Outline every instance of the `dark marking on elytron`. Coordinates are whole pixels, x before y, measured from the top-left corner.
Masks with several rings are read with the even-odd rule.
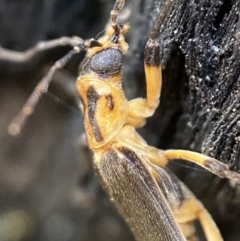
[[[141,161],[137,155],[136,155],[134,151],[133,151],[128,148],[124,147],[120,147],[118,150],[126,157],[126,161],[131,165],[129,166],[138,165],[139,161],[140,163]]]
[[[161,191],[170,205],[174,204],[176,203],[172,203],[171,198],[172,197],[168,195],[175,195],[178,201],[177,205],[179,205],[179,207],[183,204],[184,196],[183,191],[181,187],[181,183],[179,181],[169,170],[165,169],[161,169],[161,167],[154,169],[159,173],[159,177],[155,177],[159,187]],[[150,185],[149,180],[149,176],[147,179],[146,176],[146,171],[145,167],[135,152],[128,148],[124,147],[120,147],[118,150],[127,158],[125,159],[128,163],[128,166],[132,166],[133,168],[137,168],[137,169],[141,175],[145,183],[149,183],[147,184]],[[170,187],[170,190],[167,190],[168,187]],[[172,193],[168,193],[168,191],[170,192]]]
[[[110,151],[105,155],[100,163],[101,167],[100,168],[103,173],[100,174],[105,177],[105,183],[110,183],[109,189],[115,201],[122,204],[117,205],[120,212],[123,212],[125,219],[131,223],[130,227],[137,238],[137,240],[158,240],[164,241],[168,240],[181,241],[185,240],[182,235],[172,215],[168,206],[162,196],[161,190],[159,191],[152,176],[136,152],[125,146],[117,148],[116,152]],[[139,228],[139,218],[141,214],[143,224],[140,231]],[[119,182],[119,177],[121,177],[122,182]],[[141,207],[136,211],[136,207]]]
[[[88,110],[89,121],[92,127],[92,130],[95,138],[97,142],[101,142],[103,141],[103,137],[99,127],[97,123],[96,117],[95,116],[97,108],[97,102],[100,97],[97,92],[93,86],[90,86],[87,92]]]
[[[118,149],[126,158],[126,160],[128,164],[128,167],[133,166],[131,167],[137,168],[137,169],[142,176],[143,179],[145,183],[149,183],[149,177],[146,176],[146,169],[144,165],[143,165],[141,160],[134,151],[126,147],[121,147]]]
[[[105,96],[107,100],[107,107],[111,110],[115,109],[114,108],[113,96],[110,94]]]

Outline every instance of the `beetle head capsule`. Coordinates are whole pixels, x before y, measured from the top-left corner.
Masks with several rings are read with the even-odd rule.
[[[100,76],[104,78],[113,77],[117,75],[121,71],[123,55],[118,49],[113,48],[109,48],[109,49],[104,50],[95,54],[92,58],[90,64],[90,69],[95,72]]]

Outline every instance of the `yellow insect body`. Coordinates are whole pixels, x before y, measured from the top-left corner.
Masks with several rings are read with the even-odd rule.
[[[111,25],[107,30],[104,36],[97,40],[92,39],[87,41],[81,39],[73,40],[79,42],[70,53],[55,63],[46,77],[41,81],[21,112],[10,126],[10,133],[18,134],[27,115],[31,114],[41,94],[46,90],[54,72],[65,65],[72,56],[84,48],[87,50],[86,56],[80,68],[80,74],[76,83],[81,102],[87,139],[89,146],[94,153],[94,169],[107,193],[129,226],[138,241],[173,241],[196,240],[198,236],[195,229],[194,220],[199,220],[208,241],[222,241],[221,235],[209,213],[181,181],[165,167],[171,159],[184,159],[194,163],[223,178],[228,178],[240,182],[240,175],[229,170],[228,166],[210,157],[194,152],[182,150],[168,150],[164,151],[148,145],[134,129],[144,125],[148,117],[152,116],[158,106],[162,85],[162,81],[159,50],[160,46],[156,40],[163,22],[175,1],[168,1],[158,15],[145,48],[144,64],[147,88],[146,98],[139,98],[129,101],[125,97],[122,87],[122,71],[123,56],[129,51],[123,35],[128,31],[129,25],[119,26],[116,21],[117,16],[125,4],[125,0],[117,0],[111,13]]]

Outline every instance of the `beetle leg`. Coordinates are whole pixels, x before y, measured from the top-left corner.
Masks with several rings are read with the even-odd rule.
[[[200,166],[218,176],[221,178],[225,178],[233,180],[237,182],[238,183],[240,183],[240,174],[229,169],[229,166],[215,159],[200,153],[184,150],[170,150],[162,151],[150,146],[149,145],[148,150],[149,151],[148,156],[149,160],[154,164],[162,167],[166,165],[170,160],[176,159],[185,160],[196,164]]]
[[[190,198],[185,200],[183,204],[179,209],[179,215],[175,212],[175,217],[178,223],[186,223],[192,221],[198,218],[200,222],[207,240],[210,241],[212,240],[217,241],[223,241],[223,240],[219,231],[216,225],[211,216],[208,212],[198,200],[193,196]]]
[[[151,40],[150,39],[146,45],[145,52],[145,63],[144,63],[146,79],[147,87],[147,99],[142,99],[140,98],[129,101],[129,116],[127,122],[127,124],[131,125],[135,127],[142,127],[145,123],[145,119],[153,115],[159,103],[159,99],[161,91],[162,81],[161,67],[160,65],[159,52],[160,46],[156,41]]]
[[[191,222],[186,222],[188,223],[183,223],[179,224],[180,227],[182,232],[186,238],[187,241],[199,241],[198,237],[197,239],[196,230],[194,224]]]
[[[233,171],[229,170],[229,167],[225,164],[215,159],[205,155],[195,152],[184,150],[169,150],[163,151],[151,146],[148,146],[146,142],[142,138],[134,129],[132,126],[128,126],[126,125],[121,131],[118,136],[119,142],[124,142],[130,146],[134,146],[133,142],[138,148],[142,150],[150,161],[152,163],[158,166],[163,167],[167,165],[170,160],[177,159],[186,160],[194,163],[206,169],[216,175],[222,178],[227,178],[235,181],[240,183],[240,174]],[[128,140],[126,143],[126,139]]]
[[[145,125],[146,123],[146,119],[144,118],[135,118],[132,116],[128,116],[127,120],[127,124],[136,128],[136,127],[139,128]],[[131,106],[130,108],[132,108]]]
[[[201,166],[216,175],[222,178],[226,178],[234,180],[239,183],[240,183],[240,174],[230,170],[229,169],[228,165],[225,164],[215,159],[202,154],[190,151],[182,150],[167,150],[162,152],[162,154],[165,158],[169,160],[174,159],[180,159],[189,161]]]
[[[146,79],[147,89],[147,99],[142,99],[140,98],[129,101],[129,117],[136,119],[144,119],[153,115],[159,103],[159,99],[161,91],[162,82],[162,78],[160,62],[159,53],[160,48],[159,44],[155,41],[149,40],[146,45],[145,52],[145,61],[144,63]],[[138,127],[138,125],[133,122],[133,126]]]
[[[145,118],[152,116],[159,104],[159,100],[161,92],[162,82],[162,77],[160,61],[160,46],[156,39],[159,33],[161,27],[170,9],[175,2],[176,1],[168,1],[163,7],[156,20],[156,22],[151,31],[150,36],[146,44],[144,55],[145,55],[144,60],[144,65],[146,80],[146,99],[142,99],[140,98],[129,101],[129,117],[133,119],[140,119],[143,121],[136,121],[136,123],[128,121],[127,123],[131,124],[135,127],[140,127],[144,124]]]
[[[151,173],[155,180],[159,188],[161,193],[163,193],[167,201],[170,206],[176,221],[179,225],[185,237],[190,241],[196,240],[198,236],[195,230],[195,225],[193,221],[198,220],[200,221],[203,230],[208,241],[222,241],[221,235],[216,225],[208,212],[201,203],[196,198],[188,188],[170,171],[166,168],[161,168],[155,165],[147,163],[148,169]]]

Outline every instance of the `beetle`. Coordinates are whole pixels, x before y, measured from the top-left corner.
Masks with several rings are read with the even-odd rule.
[[[198,153],[182,150],[168,150],[164,151],[148,145],[134,129],[144,126],[147,118],[153,115],[159,104],[161,89],[161,69],[159,53],[160,46],[156,39],[163,23],[173,5],[176,1],[168,1],[159,12],[146,44],[144,61],[147,89],[146,98],[139,98],[128,101],[125,97],[122,87],[122,78],[121,71],[124,55],[128,53],[128,46],[124,37],[129,28],[128,24],[122,26],[117,23],[117,16],[124,6],[125,0],[117,0],[110,14],[111,20],[111,25],[106,31],[105,35],[96,40],[92,39],[84,41],[80,38],[69,39],[69,43],[74,46],[72,51],[54,64],[50,71],[37,86],[22,110],[9,126],[9,132],[14,135],[19,134],[27,116],[33,113],[34,108],[42,94],[46,91],[55,71],[63,67],[71,58],[74,54],[79,53],[83,48],[87,51],[86,56],[80,67],[80,73],[76,83],[81,102],[81,109],[83,113],[85,129],[89,147],[94,152],[94,169],[100,181],[120,213],[124,218],[137,240],[173,240],[194,240],[197,236],[193,220],[199,220],[201,224],[207,240],[222,240],[221,234],[207,211],[186,186],[165,167],[171,159],[183,159],[199,165],[222,178],[228,178],[240,182],[240,175],[229,170],[228,166],[215,159]]]

